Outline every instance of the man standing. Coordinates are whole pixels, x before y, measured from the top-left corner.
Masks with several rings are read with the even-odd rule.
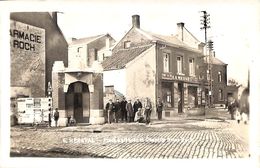
[[[111,98],[107,104],[106,105],[107,116],[108,122],[110,125],[113,120],[113,116],[114,104],[112,101],[112,100]]]
[[[149,124],[150,123],[150,119],[152,106],[150,101],[148,97],[147,97],[144,104],[145,113],[146,119],[146,124]]]
[[[55,122],[55,126],[57,127],[58,119],[59,119],[59,115],[58,108],[55,108],[54,118]]]
[[[115,105],[115,122],[118,123],[120,112],[120,107],[121,109],[119,99],[116,99],[116,101],[114,105]]]
[[[158,98],[156,106],[156,110],[158,115],[158,120],[161,120],[162,118],[163,102],[162,104],[162,102],[159,96]]]
[[[143,109],[142,108],[142,104],[139,100],[138,97],[134,103],[133,107],[134,111],[134,117],[139,108]]]
[[[124,119],[126,123],[127,121],[127,113],[126,108],[127,100],[126,102],[125,98],[124,96],[120,104],[121,108],[121,120],[123,123]]]
[[[132,104],[130,98],[126,105],[127,117],[129,121],[129,122],[133,122],[134,120],[134,113]]]
[[[51,127],[51,112],[49,112],[48,117],[48,126]]]

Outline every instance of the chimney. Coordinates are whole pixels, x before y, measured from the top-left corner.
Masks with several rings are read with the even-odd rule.
[[[184,41],[183,31],[184,25],[184,23],[182,22],[178,23],[177,22],[178,32],[178,37],[182,40],[180,41]]]
[[[56,25],[57,23],[57,12],[51,12],[51,15],[53,20]]]
[[[136,27],[136,28],[140,29],[140,16],[138,15],[133,15],[132,18],[132,27]]]
[[[110,47],[110,38],[108,34],[106,37],[106,49],[107,51]]]
[[[78,39],[73,37],[71,38],[66,39],[68,43],[72,43],[74,41]]]

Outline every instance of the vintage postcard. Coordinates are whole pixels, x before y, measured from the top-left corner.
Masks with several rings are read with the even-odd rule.
[[[114,0],[110,2],[102,1],[87,1],[71,2],[65,1],[59,5],[57,2],[23,2],[3,3],[1,42],[3,50],[1,61],[1,107],[2,157],[4,167],[18,167],[22,164],[29,166],[35,162],[17,164],[20,159],[42,159],[47,162],[51,158],[72,158],[63,163],[79,160],[83,162],[94,158],[124,160],[145,160],[142,164],[146,165],[147,159],[160,159],[159,163],[169,161],[173,164],[183,160],[200,160],[217,162],[218,166],[226,165],[226,161],[236,166],[257,166],[259,162],[259,132],[255,128],[259,127],[257,111],[254,105],[259,100],[255,94],[260,83],[256,75],[255,36],[259,35],[258,11],[259,1],[244,2],[236,1],[225,2],[181,1],[174,0],[160,1],[122,1]],[[187,163],[182,166],[193,166],[193,163]]]

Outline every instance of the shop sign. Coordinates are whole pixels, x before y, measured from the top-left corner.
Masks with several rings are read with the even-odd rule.
[[[162,73],[162,79],[171,80],[179,81],[192,82],[196,82],[196,83],[198,82],[198,78],[194,77],[187,76],[173,75],[169,73]]]

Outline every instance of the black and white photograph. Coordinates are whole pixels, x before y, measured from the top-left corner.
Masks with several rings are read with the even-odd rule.
[[[83,164],[94,159],[127,161],[117,163],[122,165],[131,163],[133,167],[140,165],[134,161],[144,161],[141,166],[145,166],[149,160],[157,160],[161,162],[191,162],[191,166],[197,167],[192,161],[203,161],[212,167],[225,165],[226,160],[236,167],[242,166],[255,167],[260,166],[260,118],[258,105],[260,101],[259,88],[260,88],[258,55],[260,27],[260,2],[256,0],[238,1],[167,0],[163,1],[152,0],[128,1],[111,0],[107,1],[100,0],[96,1],[41,1],[27,2],[17,1],[1,3],[0,35],[1,57],[1,115],[1,167],[45,167],[36,159],[42,159],[42,163],[48,164],[49,159],[65,159],[63,167],[67,167],[66,161],[76,162],[78,158]]]

